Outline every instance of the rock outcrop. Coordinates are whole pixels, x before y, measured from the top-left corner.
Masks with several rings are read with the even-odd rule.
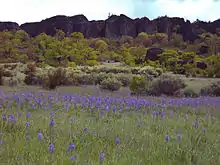
[[[77,15],[70,17],[60,15],[45,19],[40,22],[25,23],[20,26],[16,23],[12,22],[0,22],[0,31],[8,29],[9,30],[17,30],[21,29],[27,32],[31,36],[33,37],[43,32],[49,35],[55,35],[56,29],[60,29],[64,31],[68,35],[74,32],[79,32],[83,33],[86,38],[106,37],[107,38],[117,38],[123,36],[127,36],[136,37],[140,32],[155,33],[155,32],[164,33],[168,34],[168,38],[173,32],[175,32],[182,35],[185,41],[194,41],[199,38],[198,30],[202,30],[201,29],[211,33],[216,33],[217,28],[220,28],[220,19],[210,22],[197,21],[193,23],[186,21],[182,18],[175,17],[171,18],[166,16],[157,18],[153,20],[149,20],[148,18],[144,17],[142,18],[132,19],[122,14],[118,16],[114,15],[110,16],[108,19],[104,20],[94,21],[90,21],[83,15]]]
[[[196,67],[203,70],[207,68],[209,66],[203,61],[199,61],[196,63]]]
[[[10,31],[15,30],[19,30],[20,28],[18,24],[14,22],[0,22],[0,31],[6,30]]]
[[[151,48],[147,50],[145,58],[145,61],[149,60],[154,61],[159,60],[160,56],[159,58],[159,54],[161,54],[165,51],[163,49],[159,48]]]

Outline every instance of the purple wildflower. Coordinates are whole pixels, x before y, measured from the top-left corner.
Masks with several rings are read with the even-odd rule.
[[[29,127],[30,126],[30,122],[27,121],[26,123],[26,127]]]
[[[73,157],[72,155],[70,158],[70,161],[74,161],[75,159],[74,155]]]
[[[2,146],[3,142],[0,138],[0,148]]]
[[[6,115],[4,114],[2,118],[3,121],[6,121],[7,119]]]
[[[161,112],[161,117],[162,119],[165,115],[165,112]]]
[[[179,140],[183,137],[182,136],[181,134],[178,134],[177,137]]]
[[[43,138],[43,135],[40,131],[38,134],[38,138],[41,142]]]
[[[54,125],[54,119],[51,119],[50,122],[50,126],[53,127]]]
[[[30,140],[30,135],[27,135],[26,138],[28,140]]]
[[[210,117],[209,116],[209,114],[206,114],[206,118]]]
[[[166,141],[169,142],[169,138],[170,139],[168,135],[166,135],[165,138]]]
[[[50,152],[54,152],[55,148],[53,144],[51,143],[48,148],[49,153]]]
[[[27,112],[26,116],[27,120],[30,116],[32,114],[29,112]]]
[[[99,160],[103,160],[105,155],[103,152],[101,153],[99,158],[101,159]]]
[[[71,151],[75,150],[75,144],[73,143],[69,145],[68,150],[68,151],[73,150]]]
[[[85,127],[83,131],[83,132],[87,132],[87,128]]]
[[[119,144],[120,142],[120,140],[117,136],[116,140],[116,144]]]

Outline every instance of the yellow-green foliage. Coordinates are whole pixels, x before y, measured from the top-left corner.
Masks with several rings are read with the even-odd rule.
[[[196,40],[194,43],[188,44],[184,42],[182,36],[178,34],[179,28],[177,25],[169,38],[167,34],[161,33],[149,34],[142,32],[135,38],[124,36],[118,40],[115,40],[107,38],[98,38],[88,39],[84,38],[83,34],[79,32],[75,32],[67,36],[61,30],[57,30],[55,36],[49,36],[44,33],[40,34],[34,38],[30,37],[25,31],[21,30],[14,32],[6,31],[0,32],[0,47],[2,48],[0,51],[0,62],[22,62],[26,63],[30,61],[35,61],[37,62],[36,66],[41,67],[45,67],[48,65],[55,67],[75,67],[80,65],[95,66],[107,61],[116,62],[120,62],[121,64],[125,64],[131,67],[148,65],[177,73],[186,74],[196,69],[195,62],[199,57],[195,54],[199,52],[202,45],[209,47],[209,55],[214,54],[216,55],[219,48],[220,38],[218,35],[207,33],[203,31],[200,32],[200,36],[201,40]],[[160,55],[160,59],[157,61],[145,61],[146,50],[151,47],[161,47],[165,49],[165,52]],[[207,74],[208,74],[214,77],[220,77],[218,65],[219,58],[212,56],[203,58],[204,61],[216,61],[214,62],[209,62],[209,68],[207,69]],[[206,70],[201,72],[201,74],[206,74]],[[182,53],[175,51],[180,49]],[[117,73],[122,72],[118,69]]]
[[[137,94],[138,95],[144,93],[146,93],[147,88],[148,90],[149,81],[146,77],[142,76],[135,76],[137,77],[133,77],[129,86],[130,89],[133,94]]]
[[[115,78],[114,77],[112,78],[107,78],[102,81],[101,80],[100,87],[102,89],[108,90],[114,92],[112,91],[116,91],[120,89],[122,85],[122,83]]]
[[[164,94],[170,96],[179,95],[182,88],[183,90],[186,86],[185,82],[180,78],[180,77],[169,74],[163,74],[156,79],[152,81],[151,86],[149,89],[149,91],[151,94],[159,96],[159,95]]]

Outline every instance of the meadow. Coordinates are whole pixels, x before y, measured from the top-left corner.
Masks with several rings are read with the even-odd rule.
[[[82,165],[86,164],[93,165],[101,164],[104,165],[123,165],[127,164],[136,165],[188,165],[192,164],[197,165],[220,164],[220,138],[219,115],[220,105],[219,98],[215,97],[181,98],[157,97],[149,97],[139,98],[122,95],[97,94],[94,90],[89,93],[83,93],[79,91],[74,93],[68,92],[46,91],[34,90],[30,92],[29,87],[24,90],[9,90],[9,88],[0,91],[0,113],[1,117],[0,126],[0,164],[17,165],[48,165],[46,164],[63,165],[73,164]]]

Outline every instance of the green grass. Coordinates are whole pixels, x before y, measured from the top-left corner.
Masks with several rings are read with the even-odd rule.
[[[200,104],[197,108],[193,108],[193,103],[189,106],[185,105],[178,108],[173,108],[169,107],[165,110],[165,115],[162,119],[160,114],[153,119],[152,114],[153,110],[158,111],[163,109],[159,107],[155,108],[151,107],[140,107],[138,112],[132,105],[127,110],[128,104],[123,107],[124,111],[115,113],[113,111],[105,112],[101,115],[101,109],[93,108],[93,105],[82,106],[83,102],[76,101],[79,105],[69,104],[69,108],[62,107],[61,101],[55,102],[45,101],[42,108],[35,104],[32,108],[32,104],[10,105],[6,101],[3,105],[5,108],[0,109],[0,115],[7,114],[14,114],[16,117],[16,124],[10,124],[6,121],[0,120],[0,129],[4,134],[1,135],[2,143],[0,150],[0,163],[11,165],[21,164],[22,165],[45,165],[49,164],[60,165],[76,164],[79,165],[84,164],[95,165],[99,164],[108,165],[137,165],[141,164],[146,165],[171,165],[169,164],[184,165],[192,164],[201,165],[216,164],[220,164],[220,146],[219,137],[220,133],[219,110],[219,106],[211,107],[199,100]],[[54,117],[55,125],[51,128],[49,127],[50,119],[50,112],[55,111]],[[52,141],[56,149],[52,154],[48,152],[48,146]],[[30,126],[26,128],[26,114],[29,109],[31,113],[29,120]],[[159,105],[160,101],[167,102],[163,99],[154,98],[149,100]],[[73,142],[76,146],[75,151],[68,151],[67,148]],[[39,130],[43,133],[43,140],[39,142],[38,137]],[[103,161],[99,162],[99,157],[102,152],[106,153]],[[107,106],[112,105],[118,106],[118,104],[111,103],[110,101],[106,101],[103,105]],[[194,127],[193,124],[197,119],[199,123],[198,129]],[[39,100],[45,100],[38,95],[34,95]],[[167,134],[170,138],[169,143],[165,139]],[[119,144],[115,143],[117,136],[120,140]],[[70,156],[75,156],[75,161],[70,160]],[[30,133],[30,141],[25,137]],[[21,117],[18,116],[18,112],[22,112]],[[211,115],[215,115],[215,119],[211,119]],[[182,135],[181,139],[178,139],[178,134]],[[188,119],[183,117],[187,113]],[[78,97],[82,100],[86,98]],[[209,114],[208,119],[205,114]],[[88,130],[83,132],[84,128]],[[62,104],[66,105],[63,100]],[[203,131],[205,127],[206,132]],[[215,104],[211,101],[209,102]]]
[[[187,87],[188,88],[190,88],[196,91],[197,92],[199,92],[203,86],[204,87],[210,85],[210,84],[215,82],[220,81],[220,79],[218,78],[184,78],[185,83],[186,81]]]

